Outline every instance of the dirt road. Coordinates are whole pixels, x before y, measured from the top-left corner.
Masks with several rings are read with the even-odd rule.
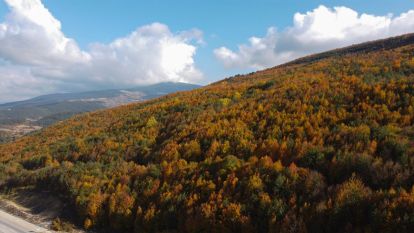
[[[0,210],[0,233],[48,233],[52,232],[43,228],[39,227],[24,220],[4,212]]]

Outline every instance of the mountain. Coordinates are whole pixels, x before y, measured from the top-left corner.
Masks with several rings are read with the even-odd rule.
[[[0,188],[6,192],[31,189],[35,192],[49,191],[74,209],[79,222],[84,228],[114,232],[414,232],[414,35],[411,34],[336,50],[300,59],[290,63],[247,75],[238,75],[192,91],[173,93],[157,99],[76,116],[10,143],[0,145]]]
[[[373,52],[383,50],[390,50],[409,45],[414,43],[414,33],[410,33],[412,34],[407,34],[386,39],[381,39],[377,40],[350,46],[325,52],[304,57],[295,60],[282,65],[283,66],[288,66],[298,64],[308,64],[315,61],[321,60],[327,58],[339,57],[343,55],[359,54]]]
[[[8,103],[4,104],[0,104],[0,138],[6,138],[7,132],[9,136],[20,136],[32,131],[36,130],[72,116],[80,113],[94,111],[100,109],[108,108],[139,101],[155,98],[173,92],[190,90],[201,87],[193,84],[166,82],[147,86],[143,86],[127,89],[119,89],[96,91],[77,93],[67,93],[46,95],[23,101]]]

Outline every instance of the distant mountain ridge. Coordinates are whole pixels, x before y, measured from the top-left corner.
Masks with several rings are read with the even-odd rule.
[[[5,103],[0,105],[0,110],[11,108],[31,106],[39,106],[56,103],[57,102],[70,101],[82,99],[95,98],[105,98],[116,97],[125,92],[139,92],[144,93],[147,99],[171,93],[179,91],[191,90],[202,86],[199,85],[186,83],[176,82],[164,82],[151,85],[141,86],[133,88],[123,89],[112,89],[95,91],[91,91],[75,93],[57,93],[39,96],[31,99],[20,101]]]
[[[174,92],[191,90],[200,87],[199,85],[184,83],[164,82],[156,84],[125,89],[117,89],[93,91],[76,93],[62,93],[43,95],[27,100],[0,104],[0,138],[6,134],[10,135],[11,133],[18,136],[37,129],[54,123],[80,113],[93,111],[117,106],[134,102],[142,101],[154,98]]]

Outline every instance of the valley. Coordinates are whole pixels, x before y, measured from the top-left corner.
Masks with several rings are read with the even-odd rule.
[[[24,124],[23,122],[23,124],[11,125],[4,125],[0,126],[0,142],[4,142],[11,141],[15,139],[23,136],[27,134],[41,129],[42,127],[38,125],[32,125],[29,123]]]

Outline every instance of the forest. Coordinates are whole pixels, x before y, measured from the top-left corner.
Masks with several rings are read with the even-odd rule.
[[[399,46],[352,53],[334,53],[320,59],[277,67],[245,75],[238,75],[196,90],[181,92],[145,102],[79,115],[7,144],[0,145],[0,187],[3,192],[23,187],[32,187],[36,190],[48,190],[72,206],[84,229],[107,229],[111,232],[289,232],[414,232],[414,42]],[[400,38],[393,38],[395,44]]]

